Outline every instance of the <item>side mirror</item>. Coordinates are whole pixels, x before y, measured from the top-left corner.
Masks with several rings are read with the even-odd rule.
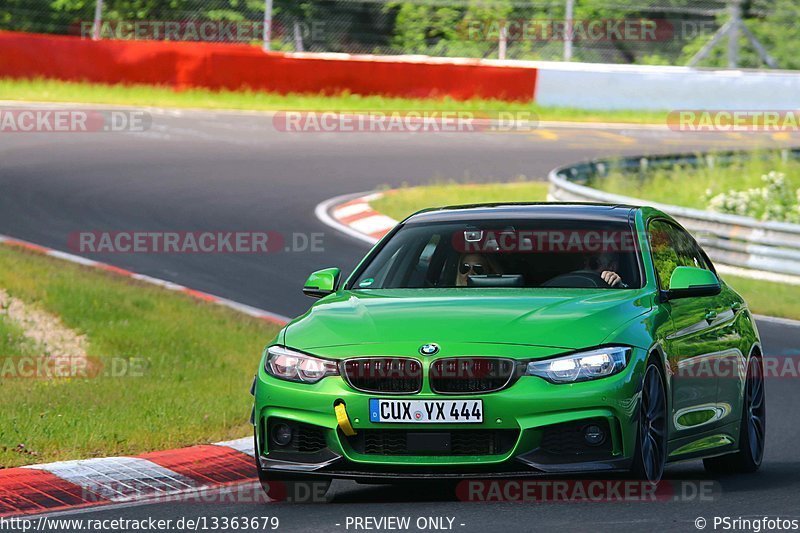
[[[321,298],[336,291],[337,290],[340,276],[340,268],[329,268],[314,272],[309,276],[303,288],[303,293],[308,296],[315,298]]]
[[[669,288],[665,293],[668,300],[691,297],[712,296],[721,293],[721,287],[718,279],[713,272],[700,268],[684,266],[678,266],[672,273],[669,284]]]

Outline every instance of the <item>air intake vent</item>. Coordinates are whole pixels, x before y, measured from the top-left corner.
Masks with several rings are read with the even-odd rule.
[[[409,455],[422,456],[471,456],[502,455],[508,453],[516,442],[519,434],[519,430],[456,430],[448,431],[380,430],[362,430],[348,439],[350,444],[357,453],[368,455],[395,456]]]

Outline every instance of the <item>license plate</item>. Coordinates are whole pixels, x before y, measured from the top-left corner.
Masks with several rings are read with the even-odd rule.
[[[483,423],[483,407],[482,400],[406,400],[370,399],[370,422],[399,423]]]

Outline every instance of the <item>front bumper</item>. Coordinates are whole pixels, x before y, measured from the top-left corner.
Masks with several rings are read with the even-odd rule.
[[[329,377],[314,385],[292,383],[274,378],[261,369],[256,377],[254,419],[256,431],[256,450],[261,468],[266,472],[358,479],[374,479],[474,477],[506,477],[583,472],[604,472],[628,469],[634,452],[641,377],[644,366],[644,353],[634,350],[628,365],[620,374],[596,380],[566,385],[555,385],[537,377],[523,377],[508,389],[480,395],[440,395],[427,391],[404,397],[355,391],[339,376]],[[494,452],[475,455],[366,453],[340,430],[334,411],[334,405],[344,401],[353,429],[357,432],[378,432],[405,430],[413,432],[463,432],[478,430],[514,435],[511,445]],[[369,422],[368,412],[370,398],[444,399],[483,399],[484,421],[479,424],[387,424]],[[325,447],[312,453],[288,453],[269,444],[269,421],[278,419],[319,428]],[[571,445],[568,437],[564,442],[564,450],[559,453],[559,431],[590,423],[602,423],[607,432],[607,442],[598,450],[580,450]]]

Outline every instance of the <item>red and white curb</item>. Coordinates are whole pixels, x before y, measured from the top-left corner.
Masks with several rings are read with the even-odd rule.
[[[325,201],[316,206],[315,213],[318,219],[328,226],[369,244],[374,245],[393,228],[399,222],[388,216],[375,211],[369,204],[383,195],[379,192],[370,192],[336,197]]]
[[[60,462],[0,470],[0,516],[27,515],[90,506],[144,500],[212,488],[256,479],[252,437],[236,440],[172,450],[151,452],[133,457],[114,457]],[[20,248],[84,266],[109,272],[185,294],[200,300],[213,303],[277,325],[283,325],[289,321],[287,317],[166,281],[137,273],[111,265],[49,248],[0,234],[0,244]]]
[[[132,457],[113,457],[59,462],[0,470],[0,517],[37,514],[92,506],[114,504],[160,498],[176,498],[181,494],[216,488],[257,479],[252,437],[236,440],[172,450],[152,452]]]
[[[119,267],[42,246],[26,241],[3,235],[0,235],[0,244],[22,248],[31,251],[84,266],[109,272],[170,290],[186,294],[194,298],[226,307],[252,317],[260,319],[282,326],[286,324],[290,319],[284,316],[217,296],[204,292],[192,289],[172,282],[133,272]]]

